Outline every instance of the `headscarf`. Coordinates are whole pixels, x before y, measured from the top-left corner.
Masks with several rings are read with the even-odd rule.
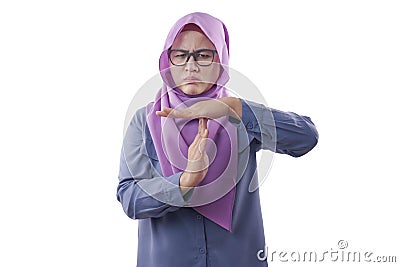
[[[162,88],[157,93],[155,100],[147,106],[147,123],[160,164],[163,176],[168,177],[185,169],[187,161],[188,149],[198,132],[198,119],[169,118],[157,116],[156,112],[165,107],[181,109],[203,100],[222,98],[230,94],[224,86],[229,79],[227,67],[229,59],[229,36],[226,28],[222,21],[208,14],[197,12],[186,15],[178,20],[168,34],[159,62],[160,73],[163,80]],[[195,187],[189,203],[196,211],[227,230],[232,231],[232,215],[236,191],[237,161],[238,154],[237,145],[237,128],[229,122],[227,116],[216,119],[208,120],[207,127],[209,131],[208,139],[213,141],[207,145],[207,153],[210,159],[210,164],[204,180]],[[220,60],[222,71],[216,83],[209,90],[198,95],[187,95],[175,86],[171,76],[168,52],[178,34],[183,30],[192,30],[197,27],[189,26],[196,24],[215,46]]]

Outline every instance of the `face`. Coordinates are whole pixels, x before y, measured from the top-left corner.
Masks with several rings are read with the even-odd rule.
[[[195,61],[193,56],[191,56],[188,62],[182,66],[175,66],[170,62],[172,76],[177,87],[186,94],[191,95],[197,95],[206,92],[212,87],[219,77],[220,69],[219,61],[218,54],[215,52],[214,59],[214,63],[209,66],[199,66]],[[178,49],[187,50],[190,52],[201,49],[208,49],[215,50],[215,47],[209,39],[202,33],[195,31],[183,31],[177,36],[172,45],[171,49]]]

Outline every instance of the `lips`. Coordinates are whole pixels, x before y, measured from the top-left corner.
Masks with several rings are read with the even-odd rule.
[[[200,81],[201,80],[196,77],[192,76],[187,76],[189,77],[184,78],[184,81],[188,83],[195,83]]]

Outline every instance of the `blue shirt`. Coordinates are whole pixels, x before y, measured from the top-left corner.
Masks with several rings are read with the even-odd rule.
[[[136,112],[126,132],[120,160],[119,182],[117,190],[117,198],[126,214],[133,219],[138,219],[138,236],[137,267],[255,267],[268,266],[267,262],[258,259],[257,252],[265,247],[264,233],[259,194],[259,189],[249,193],[249,185],[257,167],[256,152],[261,149],[267,149],[297,157],[304,155],[316,145],[318,140],[317,130],[309,117],[290,112],[284,112],[247,100],[242,100],[242,124],[232,118],[231,122],[238,127],[238,142],[239,162],[247,162],[243,174],[237,186],[232,221],[232,232],[228,231],[196,212],[193,208],[184,206],[190,193],[183,197],[178,184],[182,172],[176,173],[169,177],[163,177],[151,136],[146,123],[146,111],[143,107]],[[145,188],[151,188],[152,195],[147,194]],[[165,203],[157,199],[166,199]],[[265,116],[272,113],[272,117]]]

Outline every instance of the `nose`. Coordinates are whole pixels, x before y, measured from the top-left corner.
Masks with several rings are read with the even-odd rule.
[[[194,58],[194,55],[190,55],[190,56],[185,66],[185,70],[191,72],[197,72],[199,70]]]

